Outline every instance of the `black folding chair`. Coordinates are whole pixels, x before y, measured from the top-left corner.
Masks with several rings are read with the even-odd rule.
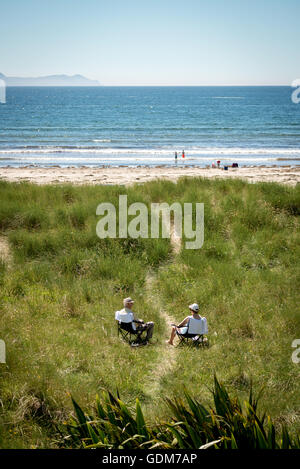
[[[187,329],[186,333],[182,334],[176,329],[176,334],[179,339],[178,346],[186,345],[190,347],[192,346],[201,347],[208,347],[209,343],[208,338],[204,335],[208,332],[206,318],[203,317],[200,324],[196,326],[199,329],[195,331],[195,325],[200,319],[194,320],[193,318],[189,321],[187,325]]]
[[[190,347],[194,346],[199,347],[207,347],[209,346],[209,342],[207,338],[204,334],[191,334],[185,333],[187,334],[181,334],[177,331],[176,330],[176,334],[179,339],[178,347],[179,346],[181,346],[186,345]]]
[[[146,334],[146,330],[140,330],[137,328],[133,327],[134,323],[138,323],[132,318],[128,323],[128,317],[125,316],[122,322],[123,315],[118,315],[119,312],[116,312],[116,316],[115,316],[117,324],[117,328],[118,336],[122,336],[120,337],[131,346],[135,346],[146,345],[147,343],[146,336],[145,338],[144,331]],[[126,317],[126,322],[125,322],[125,317]]]

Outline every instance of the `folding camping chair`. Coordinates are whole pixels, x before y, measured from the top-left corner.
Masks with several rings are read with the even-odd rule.
[[[178,346],[181,346],[185,344],[189,346],[209,346],[209,341],[205,335],[208,331],[207,321],[205,317],[198,319],[191,317],[187,325],[187,331],[183,334],[176,330],[176,334],[179,339],[179,343]]]
[[[115,318],[117,323],[117,327],[118,337],[120,334],[122,339],[130,345],[133,346],[146,345],[147,343],[146,339],[147,338],[143,337],[144,330],[137,330],[135,323],[134,318],[132,313],[127,313],[118,311],[115,314]]]

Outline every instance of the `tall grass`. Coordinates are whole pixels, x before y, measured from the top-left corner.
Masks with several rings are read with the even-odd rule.
[[[276,430],[285,423],[292,433],[300,430],[299,385],[300,367],[291,360],[293,339],[300,337],[299,302],[299,187],[291,188],[273,184],[248,184],[241,181],[212,181],[199,178],[184,178],[177,183],[158,181],[126,188],[119,186],[37,186],[25,183],[13,184],[0,181],[0,235],[9,242],[10,259],[0,257],[0,338],[6,341],[7,365],[0,365],[0,447],[57,447],[58,437],[52,422],[58,423],[68,418],[72,409],[67,391],[84,407],[90,406],[95,394],[102,389],[113,391],[118,388],[125,402],[130,402],[137,397],[145,410],[145,420],[153,422],[158,414],[168,422],[170,407],[160,396],[174,395],[186,386],[190,395],[201,395],[201,404],[209,409],[210,395],[206,386],[213,386],[214,371],[232,394],[248,398],[251,380],[256,389],[263,381],[265,390],[261,398],[261,406],[269,411]],[[205,236],[203,248],[193,251],[182,248],[178,256],[174,256],[169,239],[99,239],[96,235],[96,208],[99,203],[108,201],[118,205],[119,194],[128,194],[128,203],[139,201],[149,205],[153,202],[205,202]],[[174,364],[166,367],[165,341],[170,332],[161,310],[165,311],[177,322],[188,314],[187,306],[195,301],[199,303],[202,315],[208,317],[210,349],[201,351],[179,348],[174,350]],[[114,312],[122,307],[122,299],[127,296],[134,296],[137,315],[155,322],[155,345],[134,350],[117,340]],[[155,395],[150,384],[155,370],[160,370]],[[149,271],[153,277],[150,289],[147,283]]]

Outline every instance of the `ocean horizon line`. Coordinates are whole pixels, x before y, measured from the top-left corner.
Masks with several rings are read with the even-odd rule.
[[[284,87],[293,88],[292,84],[110,84],[88,85],[90,84],[82,85],[53,85],[49,84],[29,85],[24,84],[20,85],[14,84],[16,85],[6,84],[7,88],[59,88],[113,88],[117,87],[124,88],[165,88],[210,88],[217,88],[221,87],[226,88],[235,88],[266,87]]]

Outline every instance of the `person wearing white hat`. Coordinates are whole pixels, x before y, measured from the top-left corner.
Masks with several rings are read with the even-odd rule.
[[[146,322],[146,323],[141,319],[137,318],[135,313],[131,309],[134,303],[134,302],[131,297],[130,297],[123,299],[124,309],[120,311],[120,313],[124,312],[125,313],[132,313],[134,318],[134,322],[137,324],[136,329],[137,330],[147,330],[146,341],[148,341],[152,338],[154,326],[154,322]]]
[[[184,334],[187,333],[188,327],[188,323],[191,318],[197,319],[201,319],[201,317],[199,314],[199,307],[197,303],[192,303],[194,304],[189,305],[189,309],[192,314],[192,316],[188,316],[177,326],[174,324],[172,327],[170,339],[165,342],[169,345],[174,345],[174,343],[173,343],[177,330],[180,334]]]

